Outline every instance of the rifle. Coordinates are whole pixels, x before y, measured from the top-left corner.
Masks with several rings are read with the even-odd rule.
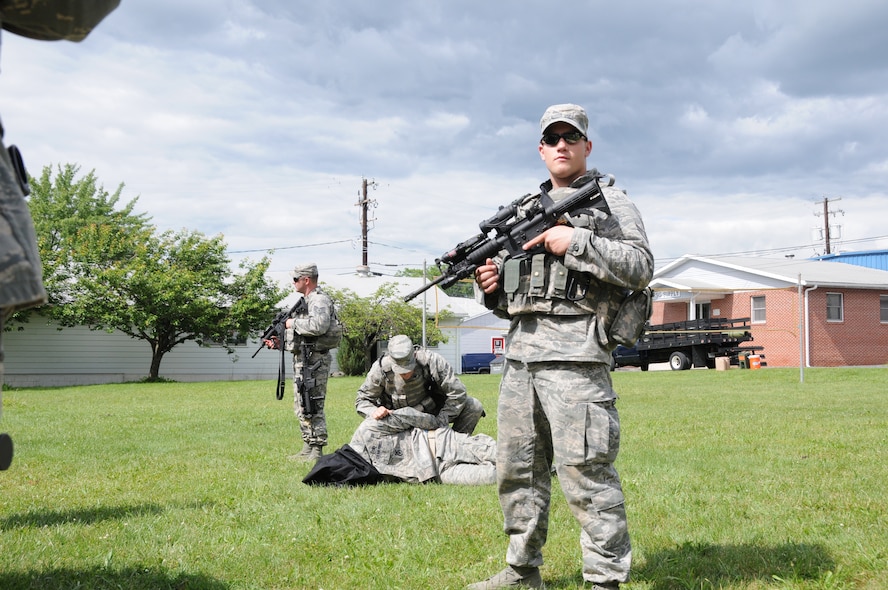
[[[280,350],[280,362],[278,370],[278,379],[276,389],[276,398],[279,400],[283,398],[286,383],[285,372],[285,366],[284,345],[286,329],[286,320],[292,316],[302,313],[307,309],[307,304],[303,296],[287,311],[282,311],[277,314],[272,322],[266,329],[260,338],[260,345],[250,358],[255,358],[259,351],[266,347],[265,341],[277,339],[277,346]]]
[[[529,195],[519,198],[507,206],[501,206],[495,215],[479,224],[480,234],[458,245],[434,261],[441,271],[440,276],[404,297],[405,303],[433,286],[440,285],[443,290],[473,274],[476,268],[505,249],[514,257],[529,256],[543,250],[542,244],[529,251],[523,251],[522,246],[533,238],[556,225],[564,214],[583,212],[596,207],[605,207],[598,179],[602,177],[595,171],[593,180],[558,202],[553,201],[547,191],[543,190],[538,201],[527,211],[522,219],[515,218],[519,206]]]

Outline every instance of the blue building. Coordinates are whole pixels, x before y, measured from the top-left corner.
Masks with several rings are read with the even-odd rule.
[[[836,262],[841,262],[874,269],[888,271],[888,250],[873,250],[869,251],[845,252],[842,253],[829,254],[812,258],[818,260]]]

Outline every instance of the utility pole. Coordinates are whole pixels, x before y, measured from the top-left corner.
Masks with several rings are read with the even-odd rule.
[[[838,213],[844,215],[844,211],[840,209],[834,212],[829,211],[829,204],[831,200],[826,197],[824,197],[822,201],[823,209],[822,215],[824,219],[824,225],[822,234],[825,244],[825,254],[831,254],[831,228],[829,220],[831,215],[834,216]],[[841,197],[835,199],[831,201],[836,201],[841,200]],[[814,212],[816,216],[820,216],[822,214]]]
[[[361,226],[362,248],[362,269],[366,271],[369,270],[368,250],[368,240],[369,222],[374,220],[368,219],[368,209],[371,204],[375,205],[376,201],[371,201],[368,197],[368,188],[371,187],[375,189],[377,185],[374,180],[369,181],[362,177],[362,185],[357,206],[361,207],[361,215],[360,222]]]

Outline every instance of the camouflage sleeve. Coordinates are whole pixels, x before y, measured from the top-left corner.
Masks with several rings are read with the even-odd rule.
[[[432,353],[429,356],[429,365],[431,377],[435,380],[440,393],[446,396],[445,403],[439,414],[443,419],[451,420],[462,412],[466,402],[467,395],[465,386],[455,373],[451,365],[440,354]]]
[[[326,294],[315,291],[308,296],[307,301],[308,310],[306,315],[294,319],[292,326],[296,333],[303,336],[321,336],[327,332],[331,324],[333,313],[333,301]]]
[[[620,189],[604,188],[605,195],[611,214],[595,218],[594,228],[576,227],[564,258],[564,264],[568,269],[591,273],[597,279],[603,282],[634,290],[640,290],[647,286],[653,274],[654,261],[640,213],[636,207]]]
[[[357,413],[365,417],[369,416],[378,407],[382,406],[382,395],[384,391],[385,375],[377,361],[372,366],[363,383],[358,390],[355,404]]]
[[[120,0],[0,0],[0,20],[3,28],[14,34],[38,40],[58,40],[81,41],[110,13],[118,7]]]
[[[42,282],[42,269],[34,226],[29,209],[17,182],[7,151],[0,141],[0,313],[7,313],[44,303],[47,297]]]

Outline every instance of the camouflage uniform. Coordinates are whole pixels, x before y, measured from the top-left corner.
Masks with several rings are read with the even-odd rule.
[[[501,317],[511,318],[498,406],[498,487],[505,531],[510,538],[506,562],[522,570],[542,565],[542,548],[547,538],[552,460],[570,509],[580,524],[584,580],[596,583],[618,583],[627,581],[632,557],[620,480],[613,464],[619,449],[620,424],[609,370],[612,350],[616,345],[609,337],[615,315],[628,292],[645,288],[653,273],[653,258],[639,212],[623,191],[607,186],[602,188],[606,205],[568,218],[574,229],[567,253],[559,258],[547,252],[521,260],[510,259],[505,253],[495,260],[500,273],[499,290],[483,297],[485,304]],[[593,171],[576,180],[570,187],[551,190],[551,180],[541,186],[556,201],[588,182],[598,173]],[[540,198],[529,196],[525,206]],[[483,582],[476,587],[498,587]]]
[[[306,311],[295,317],[291,328],[286,330],[287,350],[293,352],[294,388],[294,407],[296,416],[299,420],[302,438],[307,447],[326,447],[328,435],[324,409],[327,385],[332,363],[331,349],[338,344],[338,337],[333,337],[333,333],[339,334],[339,326],[332,299],[318,286],[306,298]],[[299,390],[302,380],[303,359],[301,353],[300,346],[303,341],[314,343],[308,360],[310,366],[318,367],[311,373],[316,385],[307,393],[315,399],[316,413],[310,417],[305,415]]]
[[[470,436],[439,425],[435,416],[413,408],[406,407],[395,410],[383,419],[366,418],[359,426],[349,444],[369,461],[381,474],[409,483],[436,482],[459,485],[482,485],[496,483],[496,441],[486,434]]]
[[[374,363],[357,393],[356,411],[367,418],[380,406],[393,410],[410,407],[436,416],[440,428],[452,423],[455,431],[471,435],[477,423],[484,414],[483,406],[480,401],[467,395],[465,386],[455,374],[451,365],[440,354],[425,350],[415,350],[408,336],[400,335],[391,338],[388,353]],[[400,375],[413,372],[407,381]]]
[[[15,311],[42,304],[47,300],[42,281],[42,266],[39,256],[33,222],[25,200],[27,175],[19,157],[17,166],[10,157],[18,152],[14,148],[6,149],[3,143],[3,127],[0,121],[0,414],[2,414],[2,387],[4,371],[3,362],[2,335],[6,318]],[[92,1],[74,0],[37,2],[33,0],[0,0],[0,23],[2,29],[18,35],[41,40],[64,40],[81,41],[91,29],[119,4],[119,0],[100,0]]]

